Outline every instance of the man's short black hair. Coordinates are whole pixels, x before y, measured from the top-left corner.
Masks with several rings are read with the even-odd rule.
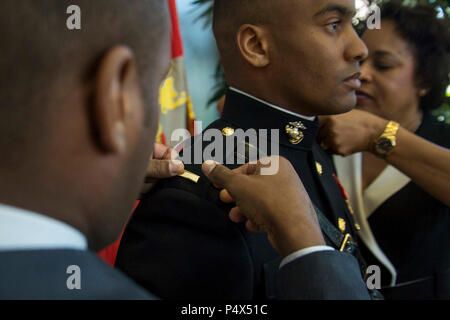
[[[213,19],[213,28],[217,36],[231,37],[235,35],[239,27],[244,24],[252,24],[256,25],[261,24],[269,24],[277,19],[275,12],[277,8],[280,8],[280,0],[275,1],[271,0],[214,0]]]
[[[244,1],[240,0],[214,0],[214,6],[213,17],[214,23],[225,21],[232,21],[238,24],[251,23],[260,23],[267,22],[268,15],[275,6],[279,6],[279,3],[269,0],[248,0]]]
[[[279,11],[282,7],[280,2],[285,0],[214,0],[213,15],[213,29],[216,41],[221,57],[221,62],[226,75],[227,81],[231,81],[232,77],[239,77],[240,64],[239,63],[240,59],[238,47],[236,40],[236,36],[240,27],[245,24],[249,24],[259,26],[273,25],[277,23],[278,16],[280,15]]]
[[[61,99],[68,94],[67,90],[75,83],[89,83],[96,71],[95,67],[107,51],[114,45],[126,45],[134,51],[142,86],[149,85],[146,76],[158,62],[151,49],[161,45],[162,33],[163,28],[169,28],[166,0],[0,0],[0,148],[22,142],[35,140],[37,143],[46,133],[46,129]],[[67,9],[70,5],[78,5],[81,10],[81,30],[68,30],[66,23],[68,18]],[[143,87],[144,97],[147,90]]]
[[[446,90],[449,84],[450,62],[450,37],[449,24],[448,20],[437,18],[437,12],[433,7],[425,5],[418,5],[414,7],[407,7],[395,2],[387,3],[381,7],[381,14],[382,20],[388,20],[394,23],[399,34],[413,48],[415,59],[415,72],[418,85],[422,88],[430,89],[429,93],[420,100],[420,107],[424,110],[432,110],[438,108],[445,102]]]

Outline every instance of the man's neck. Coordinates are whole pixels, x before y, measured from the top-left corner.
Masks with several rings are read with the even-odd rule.
[[[57,190],[49,183],[44,183],[37,185],[32,185],[31,179],[20,182],[18,178],[14,182],[9,179],[4,179],[0,190],[0,203],[5,205],[40,214],[45,216],[62,222],[74,228],[86,236],[88,236],[89,226],[83,215],[80,214],[82,208],[74,204],[74,199],[70,198],[70,192],[63,193]],[[1,177],[5,177],[3,174]]]
[[[234,87],[230,86],[229,89],[233,91],[246,96],[252,99],[256,100],[269,106],[280,111],[287,113],[306,120],[311,121],[313,121],[317,118],[314,116],[306,116],[290,110],[286,108],[267,101],[253,94],[247,92],[243,90],[238,89]]]

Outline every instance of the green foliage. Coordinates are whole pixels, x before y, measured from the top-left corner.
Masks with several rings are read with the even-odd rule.
[[[432,113],[441,121],[444,121],[449,124],[450,124],[450,103],[446,103],[439,109],[438,109]]]
[[[428,4],[435,7],[438,15],[445,19],[450,19],[450,0],[369,0],[369,3],[381,4],[389,1],[400,2],[404,5],[412,6],[418,4]],[[199,6],[199,11],[198,20],[204,20],[204,24],[205,28],[209,28],[211,24],[212,20],[213,6],[214,0],[192,0],[192,4]],[[219,62],[215,72],[215,76],[217,83],[215,90],[208,103],[212,104],[220,99],[225,94],[226,88],[226,83],[224,77],[223,70]],[[447,97],[447,102],[439,109],[433,113],[441,120],[450,123],[450,95],[448,92]],[[359,26],[357,24],[356,29],[360,28],[362,21],[360,21]]]

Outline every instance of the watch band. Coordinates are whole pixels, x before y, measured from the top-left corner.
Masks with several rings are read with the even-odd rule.
[[[396,136],[400,126],[397,122],[393,121],[389,121],[384,131],[374,142],[374,150],[376,154],[384,158],[388,156],[392,151],[396,145]]]
[[[399,123],[398,123],[394,121],[389,121],[381,137],[396,137],[396,135],[398,131],[400,126]]]

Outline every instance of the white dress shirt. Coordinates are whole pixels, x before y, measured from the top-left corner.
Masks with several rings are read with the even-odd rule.
[[[74,228],[62,222],[46,216],[18,208],[0,204],[0,251],[36,250],[59,249],[87,250],[87,241],[84,235]]]

